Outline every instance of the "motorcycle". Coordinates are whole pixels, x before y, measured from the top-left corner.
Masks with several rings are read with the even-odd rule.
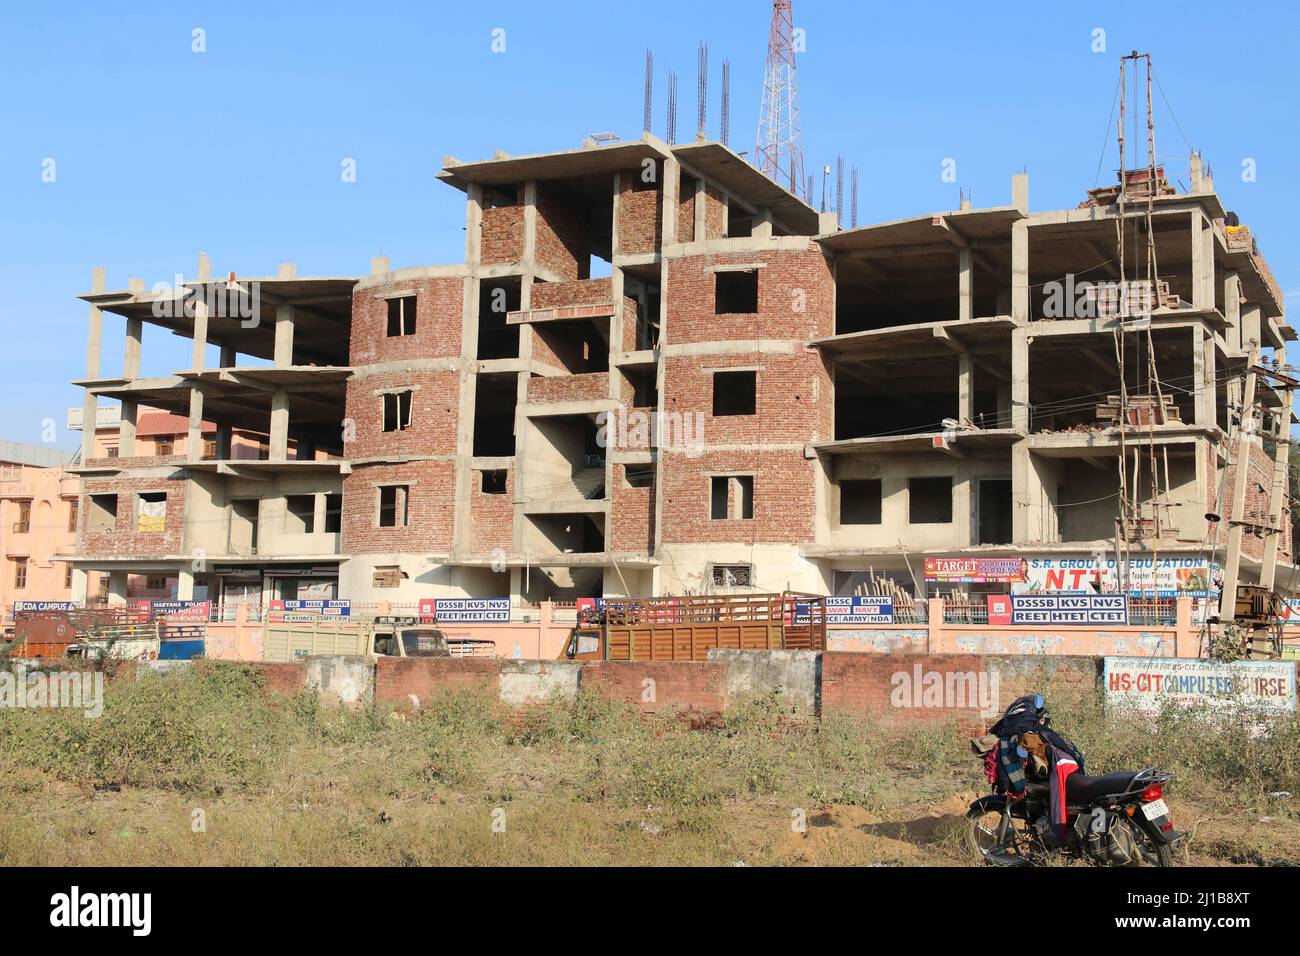
[[[1055,850],[1102,865],[1135,866],[1144,864],[1165,867],[1174,866],[1174,852],[1182,837],[1173,827],[1164,789],[1174,774],[1151,767],[1134,772],[1120,772],[1094,777],[1075,772],[1066,778],[1067,844],[1059,846],[1051,820],[1049,786],[1035,782],[1027,782],[1023,795],[1015,795],[995,788],[995,792],[971,803],[967,816],[968,844],[986,864],[1008,866],[1044,864]]]

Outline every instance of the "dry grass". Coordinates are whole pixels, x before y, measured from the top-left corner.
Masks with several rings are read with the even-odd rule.
[[[951,727],[894,728],[866,720],[829,717],[820,723],[788,713],[776,697],[756,698],[703,730],[671,717],[646,720],[622,704],[587,695],[508,713],[486,693],[448,693],[434,698],[415,716],[376,706],[358,710],[322,706],[312,694],[277,703],[259,686],[256,672],[232,666],[113,682],[100,720],[55,712],[0,711],[0,862],[19,864],[611,865],[944,864],[969,862],[961,842],[961,815],[984,787],[980,769]],[[1191,854],[1196,862],[1274,862],[1296,858],[1300,832],[1294,801],[1266,796],[1296,772],[1273,744],[1207,740],[1204,730],[1178,724],[1152,744],[1082,706],[1059,708],[1056,724],[1082,744],[1101,772],[1155,754],[1181,776],[1171,800],[1180,826],[1195,825]],[[1243,766],[1262,759],[1272,770]]]

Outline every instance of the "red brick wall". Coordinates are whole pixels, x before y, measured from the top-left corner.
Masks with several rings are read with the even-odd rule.
[[[653,483],[647,488],[632,488],[625,485],[623,475],[629,468],[638,473],[653,472],[654,464],[617,464],[613,465],[612,506],[607,532],[607,542],[610,550],[640,552],[651,550],[653,543],[653,514],[654,510]]]
[[[822,656],[820,705],[823,714],[838,712],[874,714],[902,720],[957,719],[971,734],[982,733],[1012,700],[1025,694],[1050,691],[1057,697],[1064,693],[1086,694],[1096,691],[1101,658],[1044,656],[998,657],[975,655],[862,654],[850,652],[825,652]],[[946,693],[934,699],[924,696],[930,674],[946,675],[955,674],[986,675],[986,692],[991,697],[996,690],[995,714],[981,713],[978,699],[965,698],[973,706],[957,707],[958,702]]]
[[[354,425],[346,433],[356,440],[344,444],[344,456],[353,459],[385,455],[416,455],[455,454],[459,392],[459,374],[452,371],[397,371],[351,378],[347,381],[345,415]],[[411,403],[411,424],[407,429],[384,432],[384,397],[375,391],[399,389],[413,388]]]
[[[691,256],[671,259],[665,294],[670,304],[666,334],[669,344],[765,338],[808,340],[833,334],[834,285],[829,264],[815,244],[807,251],[762,252],[728,255]],[[715,314],[715,265],[765,263],[758,271],[758,314]]]
[[[571,375],[557,376],[535,376],[530,378],[528,382],[527,394],[529,402],[535,404],[545,404],[599,400],[608,397],[608,372],[594,372]]]
[[[725,235],[723,197],[716,187],[706,183],[705,192],[705,234],[704,239],[714,239],[721,238]]]
[[[471,512],[469,534],[469,545],[472,551],[485,554],[499,547],[509,552],[512,547],[513,504],[515,471],[509,468],[506,474],[506,492],[502,494],[486,494],[482,491],[481,473],[478,469],[471,471]]]
[[[656,251],[660,246],[662,235],[660,217],[661,182],[653,189],[635,190],[632,183],[639,180],[640,170],[624,172],[620,188],[618,221],[619,253],[625,255],[641,254]],[[658,171],[662,174],[662,165]]]
[[[411,706],[410,695],[414,694],[422,704],[441,691],[488,689],[495,693],[498,687],[500,666],[497,659],[405,658],[379,657],[376,661],[375,694],[376,701],[389,701]]]
[[[727,665],[723,663],[658,661],[633,662],[599,661],[583,663],[581,670],[580,686],[585,689],[594,689],[610,697],[628,701],[643,711],[648,712],[678,708],[709,713],[721,712],[725,708]]]
[[[185,499],[188,485],[187,481],[153,478],[127,479],[123,478],[105,479],[85,478],[83,482],[78,514],[81,527],[85,533],[81,547],[83,553],[95,555],[150,555],[177,554],[183,552]],[[137,495],[143,492],[167,492],[164,530],[160,532],[137,532]],[[91,507],[89,496],[95,494],[118,494],[115,532],[87,532]]]
[[[666,412],[700,413],[704,415],[704,438],[708,444],[811,442],[830,439],[833,434],[833,395],[831,379],[822,357],[811,350],[800,347],[795,354],[757,353],[733,353],[703,356],[670,356],[665,359],[664,395]],[[756,369],[755,415],[713,416],[714,371],[730,368]]]
[[[684,177],[679,189],[678,203],[677,242],[691,242],[695,240],[694,230],[695,214],[695,189],[694,180]]]
[[[812,462],[805,460],[799,451],[762,451],[752,450],[709,452],[693,458],[678,452],[663,455],[663,539],[665,543],[737,542],[742,543],[801,543],[813,540],[815,509],[815,474]],[[707,473],[754,474],[754,519],[710,519],[710,480]]]
[[[460,355],[463,320],[464,280],[460,278],[435,278],[430,279],[397,281],[383,286],[366,288],[355,292],[353,296],[350,350],[350,364],[354,366],[416,358],[456,357]],[[387,337],[387,296],[413,294],[417,296],[416,334],[407,336]]]
[[[1247,522],[1269,525],[1273,464],[1270,454],[1257,443],[1251,447],[1251,453],[1247,476],[1244,517]],[[1227,465],[1223,479],[1223,510],[1221,514],[1225,523],[1229,520],[1237,469],[1234,463]],[[1291,552],[1290,513],[1286,510],[1285,500],[1280,521],[1283,529],[1279,541],[1279,558],[1286,560]],[[1265,548],[1264,538],[1247,533],[1243,537],[1242,551],[1246,555],[1257,560],[1262,559]],[[1217,490],[1217,482],[1211,482],[1211,508],[1213,511],[1213,498]],[[1209,460],[1214,462],[1212,449]]]
[[[453,538],[455,511],[455,473],[453,461],[426,461],[391,464],[356,465],[343,484],[342,521],[342,552],[354,554],[394,551],[424,553],[450,550]],[[410,482],[410,493],[408,505],[409,522],[406,528],[376,528],[378,492],[376,482]]]
[[[522,254],[524,227],[524,208],[522,204],[522,186],[517,190],[519,205],[483,209],[481,240],[481,261],[485,264],[511,263],[520,260]]]
[[[612,280],[608,277],[558,283],[534,282],[532,286],[531,299],[531,309],[539,309],[575,305],[591,305],[613,303]]]
[[[587,278],[590,252],[584,215],[587,209],[575,208],[575,201],[561,195],[545,184],[538,184],[536,210],[536,259],[538,263],[569,279]]]

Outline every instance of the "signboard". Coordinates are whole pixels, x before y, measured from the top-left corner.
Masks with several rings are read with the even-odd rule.
[[[1217,596],[1213,582],[1220,568],[1204,556],[1166,556],[1162,557],[1132,557],[1128,562],[1126,575],[1129,593],[1169,597],[1184,595],[1195,597]],[[1051,592],[1116,593],[1120,587],[1119,565],[1114,558],[1105,558],[1099,563],[1095,556],[1040,557],[1028,559],[1024,580],[1012,589],[1018,593]]]
[[[1005,583],[1024,581],[1028,562],[1022,558],[926,558],[924,564],[926,581],[945,583]]]
[[[32,612],[69,611],[81,607],[78,601],[34,601],[13,601],[13,609],[14,613],[23,612]]]
[[[1033,594],[987,595],[988,624],[995,626],[1043,625],[1114,626],[1128,624],[1127,596],[1120,594],[1066,594]]]
[[[508,623],[510,619],[510,598],[485,599],[452,598],[434,599],[426,598],[420,600],[419,613],[422,620],[430,619],[440,623]]]
[[[1256,714],[1290,716],[1296,713],[1296,663],[1289,661],[1249,661],[1223,662],[1199,659],[1106,657],[1104,661],[1104,689],[1108,701],[1132,707],[1141,712],[1155,714],[1165,705],[1202,706],[1224,710],[1244,709]]]
[[[137,602],[138,609],[151,620],[162,618],[175,622],[208,622],[210,614],[210,602],[193,600],[179,601],[152,601],[142,600]]]
[[[351,601],[346,599],[332,600],[271,600],[267,619],[272,623],[313,621],[322,619],[350,617]]]
[[[826,598],[826,622],[834,624],[892,624],[894,620],[893,596],[868,596],[834,597]]]

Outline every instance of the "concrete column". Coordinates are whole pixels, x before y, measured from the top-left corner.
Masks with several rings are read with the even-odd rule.
[[[194,594],[194,576],[192,572],[189,568],[181,568],[178,572],[177,600],[184,601],[193,600]]]
[[[204,395],[200,389],[191,387],[190,392],[190,403],[187,427],[187,460],[194,463],[202,459],[202,430]]]
[[[1012,349],[1011,364],[1012,377],[1011,390],[1011,427],[1027,432],[1030,428],[1030,409],[1029,405],[1030,391],[1030,378],[1029,345],[1032,338],[1024,327],[1019,327],[1013,330],[1011,342]]]
[[[1241,287],[1239,274],[1232,272],[1226,275],[1224,279],[1224,313],[1227,327],[1225,336],[1229,349],[1239,351],[1243,346],[1244,341],[1242,336],[1241,321]]]
[[[1011,205],[1028,216],[1029,210],[1029,179],[1028,172],[1013,174],[1012,181],[1012,200]]]
[[[237,350],[230,346],[224,345],[220,347],[219,362],[221,368],[232,368],[237,366]]]
[[[315,493],[313,500],[313,516],[312,533],[319,534],[324,533],[326,527],[327,507],[327,496],[325,492]]]
[[[142,320],[138,318],[127,318],[126,323],[125,343],[123,369],[123,377],[128,380],[133,380],[140,377],[141,363]]]
[[[521,259],[525,262],[534,262],[536,257],[537,239],[537,200],[538,186],[536,181],[529,181],[524,184],[523,230],[521,253]]]
[[[679,200],[680,180],[680,162],[672,155],[663,160],[662,169],[661,245],[665,248],[678,242],[677,232],[677,212]],[[770,235],[770,217],[768,235]]]
[[[269,460],[282,462],[287,460],[288,446],[289,402],[288,393],[283,390],[278,390],[272,394],[271,405],[269,444]]]
[[[136,452],[137,421],[138,415],[138,403],[132,400],[122,399],[121,404],[121,410],[119,428],[119,455],[124,458],[130,458],[135,456]]]
[[[1257,428],[1253,409],[1256,390],[1256,372],[1248,370],[1245,381],[1241,422],[1234,456],[1235,468],[1230,510],[1226,513],[1220,510],[1221,518],[1229,523],[1228,542],[1224,563],[1223,584],[1220,611],[1229,621],[1233,614],[1239,577],[1245,518],[1244,510],[1249,478],[1249,466],[1255,441]],[[1258,348],[1252,348],[1249,357],[1249,366],[1253,367],[1259,360]]]
[[[973,295],[973,274],[971,249],[967,246],[958,249],[959,273],[959,319],[964,321],[974,318]]]
[[[128,572],[124,570],[114,570],[109,572],[108,604],[126,605],[128,594]]]
[[[1023,219],[1013,224],[1012,231],[1012,271],[1011,316],[1018,323],[1026,323],[1030,320],[1029,275],[1029,236],[1028,225]]]
[[[91,304],[89,316],[87,346],[86,379],[95,379],[100,376],[101,368],[102,336],[102,311],[97,305]],[[87,388],[84,398],[83,411],[81,463],[85,464],[94,454],[97,419],[97,396]],[[105,285],[105,271],[103,267],[96,267],[92,274],[92,293],[103,293]]]
[[[1213,338],[1204,334],[1201,327],[1192,329],[1193,343],[1193,380],[1196,391],[1193,398],[1195,415],[1194,422],[1198,427],[1210,428],[1217,424],[1216,373],[1216,352]]]
[[[380,275],[385,274],[390,271],[390,259],[386,256],[378,256],[371,259],[371,275]]]
[[[619,223],[621,207],[621,195],[623,171],[616,171],[612,178],[612,205],[611,228],[611,258],[618,256],[620,252],[620,236]]]
[[[1287,390],[1285,404],[1275,430],[1274,454],[1274,463],[1267,520],[1270,530],[1265,533],[1264,548],[1260,578],[1261,586],[1272,589],[1275,584],[1284,507],[1287,482],[1289,447],[1288,441],[1290,410],[1292,406],[1292,393]]]
[[[83,569],[74,567],[72,574],[72,582],[70,600],[80,603],[84,606],[88,596],[88,573]]]
[[[1214,240],[1213,227],[1198,210],[1192,213],[1192,261],[1193,305],[1195,309],[1212,310],[1215,306],[1215,291]]]
[[[206,354],[209,319],[209,309],[204,297],[199,295],[194,304],[194,319],[191,366],[192,369],[202,369],[206,367]]]
[[[763,208],[753,220],[752,237],[757,238],[768,239],[772,237],[773,233],[773,224],[770,210]]]
[[[275,368],[287,368],[293,365],[293,354],[295,315],[293,306],[287,305],[277,305],[274,332],[274,348],[273,359]]]
[[[482,187],[477,184],[470,184],[467,191],[466,236],[465,256],[467,265],[472,267],[478,265],[481,261],[482,225],[483,214],[482,201]]]
[[[709,238],[706,233],[706,191],[704,178],[696,179],[694,210],[693,241],[702,242]]]
[[[973,423],[975,415],[974,402],[974,366],[970,352],[963,352],[958,357],[958,395],[959,399],[958,412],[959,419],[963,421]]]
[[[1240,307],[1240,316],[1239,320],[1240,336],[1239,347],[1245,349],[1252,341],[1262,343],[1262,311],[1260,306],[1256,304],[1245,304]]]

